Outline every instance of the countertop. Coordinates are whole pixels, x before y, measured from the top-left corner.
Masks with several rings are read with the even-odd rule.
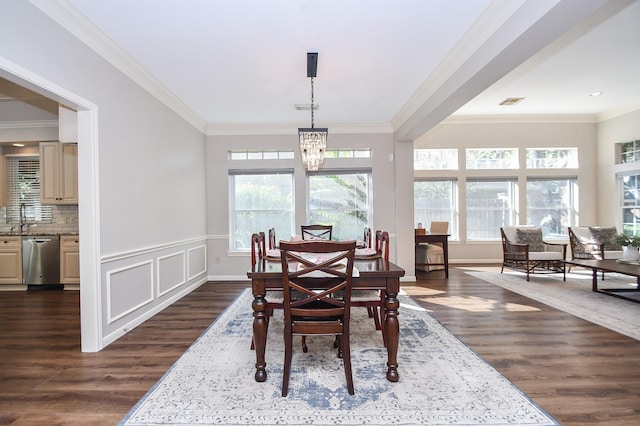
[[[0,236],[66,236],[79,235],[79,233],[77,232],[58,233],[46,232],[32,232],[23,234],[14,232],[0,232]]]

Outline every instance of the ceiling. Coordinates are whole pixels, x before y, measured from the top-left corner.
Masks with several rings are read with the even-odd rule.
[[[297,110],[294,106],[310,104],[310,79],[306,77],[306,52],[319,52],[317,77],[314,81],[316,105],[315,122],[317,127],[356,126],[397,130],[421,109],[434,116],[432,125],[451,114],[460,116],[565,114],[601,117],[640,108],[640,48],[640,0],[589,1],[607,6],[575,25],[566,22],[559,36],[546,40],[540,27],[533,37],[535,7],[550,9],[557,3],[564,7],[568,0],[400,0],[320,0],[135,0],[61,0],[66,13],[100,36],[103,46],[114,43],[154,81],[179,100],[208,126],[208,130],[233,127],[274,126],[306,127],[310,121],[309,110]],[[515,25],[522,25],[486,65],[484,74],[470,72],[479,56]],[[525,98],[514,106],[499,106],[505,98]],[[7,90],[0,83],[0,109],[3,97]],[[513,48],[508,61],[499,55]],[[595,92],[603,92],[599,97],[588,96]],[[555,26],[546,23],[550,34]],[[457,88],[446,91],[454,82]]]

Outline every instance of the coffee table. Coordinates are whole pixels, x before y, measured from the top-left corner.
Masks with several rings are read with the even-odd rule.
[[[574,260],[564,262],[569,265],[582,267],[592,269],[592,291],[601,293],[639,303],[640,303],[640,264],[621,262],[611,259],[598,260],[574,259]],[[598,271],[618,273],[636,277],[636,288],[606,289],[598,288]]]

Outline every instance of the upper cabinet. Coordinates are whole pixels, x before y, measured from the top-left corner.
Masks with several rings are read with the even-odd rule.
[[[77,112],[62,105],[59,105],[58,110],[58,122],[59,120],[58,129],[59,134],[58,141],[66,143],[77,143]]]
[[[72,144],[53,142],[45,142],[40,144],[41,204],[69,204],[73,205],[78,204],[78,188],[77,145]]]

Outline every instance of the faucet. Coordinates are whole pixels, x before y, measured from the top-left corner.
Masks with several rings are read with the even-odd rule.
[[[21,203],[20,206],[20,233],[23,234],[26,226],[28,232],[28,226],[26,220],[26,207],[25,203]]]

